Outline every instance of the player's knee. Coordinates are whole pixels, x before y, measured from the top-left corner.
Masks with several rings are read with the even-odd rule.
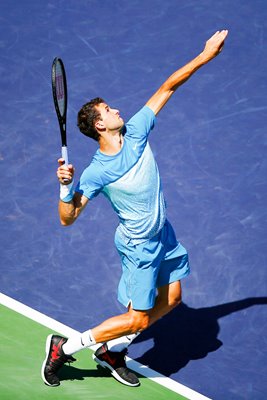
[[[181,304],[182,300],[182,296],[177,296],[173,298],[172,298],[170,302],[170,307],[172,308],[174,308],[180,305],[178,304]]]
[[[182,296],[180,292],[173,294],[169,300],[169,306],[172,308],[174,308],[181,304],[182,300]]]
[[[143,312],[132,312],[134,313],[130,313],[130,329],[132,333],[140,332],[148,328],[149,327],[150,319],[148,314]]]
[[[182,301],[182,290],[180,281],[179,281],[172,283],[169,288],[168,299],[168,305],[171,309],[177,307]]]

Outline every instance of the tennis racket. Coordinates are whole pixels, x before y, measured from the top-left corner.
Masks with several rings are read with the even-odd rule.
[[[62,157],[65,161],[65,165],[68,165],[68,157],[67,142],[66,127],[67,105],[67,86],[65,70],[63,62],[60,58],[56,57],[53,61],[52,66],[52,88],[54,103],[55,108],[60,128],[62,148]]]

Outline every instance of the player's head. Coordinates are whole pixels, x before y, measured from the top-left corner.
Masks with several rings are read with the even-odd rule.
[[[80,111],[79,111],[77,120],[77,124],[81,132],[85,135],[97,141],[99,140],[100,135],[98,131],[95,126],[96,122],[101,119],[101,114],[97,106],[98,105],[105,102],[102,98],[97,97],[88,102],[89,103],[84,104]]]
[[[86,135],[98,141],[104,133],[112,134],[120,131],[124,124],[124,120],[120,117],[119,110],[112,108],[107,105],[103,99],[99,98],[95,98],[88,103],[86,103],[78,113],[78,126],[81,132]]]

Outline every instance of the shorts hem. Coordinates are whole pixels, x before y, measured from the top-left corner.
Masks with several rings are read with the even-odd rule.
[[[153,305],[146,307],[143,306],[137,307],[134,306],[132,300],[123,301],[123,300],[118,298],[118,300],[123,306],[127,308],[128,308],[130,304],[131,306],[131,308],[136,311],[145,311],[153,309],[153,308],[155,304],[155,301]]]
[[[125,307],[128,308],[131,304],[131,308],[136,311],[144,311],[153,309],[155,305],[156,295],[155,296],[153,304],[149,304],[148,306],[143,305],[138,306],[134,306],[133,301],[132,299],[126,299],[124,300],[118,297],[118,301]],[[191,273],[190,268],[188,268],[182,275],[175,277],[171,278],[166,284],[161,285],[156,288],[159,288],[168,285],[174,282],[180,281],[182,279],[186,277]]]
[[[179,276],[175,277],[175,275],[172,279],[171,277],[170,280],[164,284],[161,285],[156,288],[159,288],[165,286],[174,282],[179,281],[184,278],[185,278],[189,275],[191,271],[190,272],[190,268],[188,268],[184,273]]]

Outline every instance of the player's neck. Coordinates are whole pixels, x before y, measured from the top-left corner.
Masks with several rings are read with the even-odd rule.
[[[123,145],[123,137],[120,131],[115,134],[111,134],[101,135],[101,137],[99,141],[99,150],[103,153],[107,155],[116,155],[121,149]]]

